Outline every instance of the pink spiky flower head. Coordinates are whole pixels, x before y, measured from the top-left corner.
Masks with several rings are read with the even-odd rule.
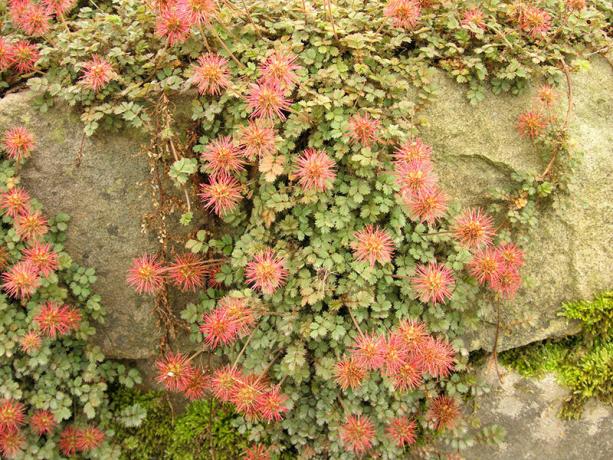
[[[23,10],[20,16],[19,21],[16,25],[17,25],[27,34],[34,37],[39,37],[45,34],[49,31],[51,17],[42,4],[29,3]]]
[[[30,420],[30,426],[33,432],[40,436],[46,434],[51,433],[57,424],[54,416],[52,412],[47,410],[37,410],[31,415]]]
[[[204,204],[205,209],[211,209],[219,216],[224,216],[233,210],[242,199],[241,190],[241,185],[236,179],[229,175],[225,174],[220,174],[210,177],[208,184],[200,184],[200,191],[199,196]]]
[[[170,46],[182,43],[188,38],[192,24],[192,16],[185,6],[177,3],[161,10],[157,15],[156,30],[156,35],[166,38]]]
[[[395,390],[400,392],[410,390],[414,390],[422,384],[422,372],[417,360],[413,356],[405,362],[390,376]]]
[[[18,73],[24,74],[33,71],[40,56],[37,45],[24,41],[18,41],[13,44],[12,51],[12,66],[16,69]]]
[[[393,156],[396,163],[401,163],[403,162],[408,163],[417,160],[429,161],[432,156],[432,148],[426,144],[419,138],[415,138],[407,141],[399,146],[395,151]]]
[[[29,213],[30,209],[30,196],[25,190],[19,187],[15,187],[8,191],[1,194],[0,197],[0,207],[5,213],[7,215],[13,218],[19,215],[24,215]]]
[[[276,135],[274,130],[270,123],[264,120],[257,119],[249,122],[247,126],[241,128],[239,135],[239,145],[242,149],[245,156],[252,160],[273,154],[277,151],[276,144]]]
[[[251,118],[263,118],[273,120],[277,118],[284,120],[287,118],[284,112],[289,110],[291,103],[284,95],[284,91],[282,87],[277,84],[269,82],[258,84],[252,84],[248,95],[246,99],[248,106],[251,111]]]
[[[3,37],[0,37],[0,71],[3,71],[9,69],[13,62],[13,55],[14,53],[12,44],[4,39]]]
[[[42,334],[52,338],[65,335],[79,328],[81,320],[81,314],[76,308],[66,305],[62,305],[51,302],[47,302],[41,306],[40,312],[33,319],[38,326]]]
[[[454,367],[455,357],[455,352],[450,343],[442,339],[436,339],[432,337],[428,337],[415,352],[416,362],[419,368],[426,372],[431,376],[435,378],[447,377],[452,371]]]
[[[181,3],[186,10],[191,14],[191,21],[193,24],[202,26],[210,24],[217,11],[217,6],[215,0],[180,0],[179,3]]]
[[[201,159],[206,163],[206,170],[212,175],[217,175],[221,173],[235,173],[244,170],[244,164],[243,153],[234,143],[230,136],[223,136],[214,140],[208,144],[201,155]]]
[[[77,446],[78,450],[82,452],[86,452],[96,448],[100,446],[105,439],[105,435],[103,431],[96,427],[92,426],[87,426],[79,430],[77,440]]]
[[[182,389],[183,394],[191,401],[197,400],[202,398],[210,387],[210,382],[208,376],[200,369],[196,368],[190,376],[188,381]]]
[[[512,299],[516,294],[521,284],[521,278],[517,269],[510,266],[504,266],[497,274],[490,284],[490,288],[504,299]]]
[[[241,297],[237,297],[225,296],[219,300],[217,307],[225,311],[228,317],[236,326],[238,330],[238,334],[241,335],[247,334],[255,324],[256,320],[255,313],[252,307],[250,307],[246,299]]]
[[[566,0],[566,8],[570,11],[579,11],[585,8],[586,6],[586,0]]]
[[[74,456],[78,452],[79,438],[80,430],[73,425],[69,425],[63,429],[60,435],[58,446],[63,455],[70,457]]]
[[[415,28],[419,21],[421,13],[421,8],[419,2],[416,0],[389,0],[386,5],[384,12],[384,16],[391,18],[394,26],[400,28],[407,29],[411,29]]]
[[[485,29],[486,27],[484,14],[482,10],[478,8],[472,8],[465,11],[462,18],[461,24],[465,27],[474,27],[478,29]]]
[[[397,417],[391,420],[386,428],[386,432],[399,448],[416,443],[416,423],[414,420],[410,420],[405,416],[401,417]]]
[[[288,273],[284,259],[277,256],[272,249],[268,248],[255,255],[252,261],[247,264],[245,271],[245,275],[247,282],[252,288],[260,290],[263,294],[273,294],[275,290],[284,284],[287,277]]]
[[[453,234],[460,244],[469,248],[476,248],[490,245],[495,234],[493,219],[479,208],[469,209],[462,213],[455,221],[452,228]]]
[[[258,82],[271,84],[279,87],[283,89],[291,88],[297,82],[299,78],[296,71],[302,68],[296,64],[297,56],[292,53],[277,50],[272,54],[261,64],[259,69],[261,76]]]
[[[335,375],[337,384],[344,390],[358,388],[361,384],[366,375],[366,369],[358,365],[352,357],[341,361],[336,364]]]
[[[8,293],[12,297],[23,299],[29,298],[36,290],[40,284],[40,280],[37,267],[30,262],[23,261],[16,264],[9,270],[2,274],[2,289]]]
[[[0,452],[3,458],[10,459],[17,458],[21,454],[26,442],[26,438],[21,430],[7,431],[9,432],[0,433]]]
[[[403,197],[408,208],[412,216],[417,220],[431,224],[435,222],[446,214],[448,198],[437,186],[434,186],[411,195],[406,195]]]
[[[232,395],[238,383],[242,378],[241,372],[229,365],[218,369],[214,373],[211,382],[211,388],[215,397],[224,402],[230,401]]]
[[[308,148],[304,151],[297,161],[295,174],[299,183],[304,190],[311,190],[324,191],[330,188],[336,177],[335,168],[335,162],[329,157],[325,151]]]
[[[384,366],[383,373],[387,376],[394,376],[406,362],[409,357],[409,351],[400,335],[396,333],[391,333],[385,338],[383,351],[384,359]]]
[[[267,446],[257,443],[259,444],[254,444],[245,450],[242,457],[242,460],[270,460],[271,458],[270,450]]]
[[[147,254],[138,258],[134,259],[127,275],[127,283],[136,290],[137,293],[142,294],[142,293],[153,294],[160,291],[163,287],[164,283],[164,269],[158,261],[156,256]]]
[[[423,322],[410,319],[400,321],[395,332],[403,341],[408,350],[411,351],[418,347],[428,335],[425,324]]]
[[[33,211],[26,214],[18,215],[15,219],[15,230],[20,239],[27,241],[37,240],[43,237],[48,231],[47,221],[40,211]]]
[[[358,366],[366,370],[373,370],[381,368],[384,363],[384,353],[385,341],[384,337],[373,334],[361,334],[356,340],[351,350],[351,356],[357,365]]]
[[[489,247],[477,251],[471,260],[468,264],[468,270],[471,275],[476,278],[480,285],[491,284],[502,268],[502,259],[499,253],[495,248]]]
[[[263,419],[267,421],[281,421],[284,413],[288,411],[286,404],[287,396],[281,393],[279,386],[275,386],[270,389],[260,394],[257,399],[256,404],[256,410]]]
[[[63,16],[73,8],[76,2],[75,0],[42,0],[41,2],[46,8],[49,14],[54,14],[59,17]]]
[[[421,301],[426,303],[431,302],[435,304],[444,303],[451,298],[455,284],[452,270],[442,264],[435,262],[431,262],[426,265],[422,264],[417,266],[415,274],[411,281],[412,286]]]
[[[392,239],[387,231],[378,227],[371,225],[367,225],[364,229],[354,233],[354,240],[353,247],[354,257],[359,261],[367,261],[373,268],[376,262],[383,264],[391,262],[395,247]]]
[[[428,190],[436,184],[437,178],[432,169],[432,163],[428,160],[413,160],[409,162],[398,162],[395,164],[394,173],[397,183],[400,188],[401,195],[415,195]]]
[[[37,331],[28,331],[20,340],[20,346],[22,350],[26,353],[30,353],[41,348],[42,342],[40,335]]]
[[[259,417],[258,406],[258,400],[265,390],[265,386],[260,377],[252,374],[243,377],[242,379],[237,382],[230,397],[231,402],[233,403],[238,411],[249,419],[254,420]]]
[[[370,117],[369,113],[359,114],[355,113],[349,120],[349,136],[351,141],[359,144],[365,147],[369,147],[378,141],[378,131],[380,127],[380,121]]]
[[[198,88],[198,92],[202,95],[208,94],[211,95],[219,95],[225,89],[229,87],[231,83],[230,78],[230,73],[227,60],[216,54],[208,53],[199,57],[193,73],[192,79]]]
[[[340,427],[340,438],[346,449],[360,455],[371,447],[375,434],[375,428],[373,423],[368,417],[359,415],[351,415],[346,418],[345,424]]]
[[[537,93],[537,97],[539,101],[547,107],[552,107],[558,98],[558,95],[554,89],[549,84],[544,84],[538,89]]]
[[[507,267],[518,269],[524,265],[524,254],[522,250],[513,243],[502,243],[498,246],[497,251],[502,260],[503,265]]]
[[[91,60],[84,63],[82,67],[83,71],[83,75],[80,81],[86,87],[95,92],[99,91],[107,85],[110,81],[114,80],[117,76],[113,69],[112,65],[105,59],[97,55],[93,55]]]
[[[170,391],[181,391],[188,386],[195,370],[191,364],[187,356],[180,353],[169,352],[155,363],[158,371],[157,382],[161,384]]]
[[[433,423],[436,430],[452,429],[456,424],[460,416],[460,410],[457,402],[455,399],[448,396],[443,395],[436,398],[431,402],[430,407],[427,413],[427,418]]]
[[[547,121],[539,112],[529,111],[519,115],[517,125],[517,130],[522,136],[533,140],[542,134],[548,123]]]
[[[0,434],[17,430],[24,422],[25,418],[25,407],[21,402],[8,399],[0,400]]]
[[[3,146],[9,157],[10,158],[16,161],[20,161],[30,156],[35,146],[34,137],[26,127],[19,127],[11,128],[4,133],[3,142]]]
[[[529,33],[532,38],[536,38],[543,37],[551,29],[551,16],[547,11],[532,5],[522,5],[522,6],[519,12],[519,26],[522,31]]]
[[[35,265],[41,274],[46,277],[59,268],[59,262],[57,253],[53,249],[50,243],[34,242],[31,246],[23,251],[24,260],[30,262]]]
[[[204,286],[204,278],[206,273],[206,269],[201,258],[192,253],[187,253],[182,255],[178,255],[173,263],[168,268],[168,276],[173,285],[184,291],[193,291]]]
[[[217,308],[208,313],[203,316],[203,322],[199,327],[200,331],[204,336],[205,341],[212,349],[216,348],[220,345],[228,345],[236,340],[239,332],[239,325],[230,316],[225,309]]]

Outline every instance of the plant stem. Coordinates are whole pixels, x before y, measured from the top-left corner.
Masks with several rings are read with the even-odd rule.
[[[351,308],[347,307],[347,309],[354,324],[361,336],[365,336],[364,335],[362,331],[351,310]]]

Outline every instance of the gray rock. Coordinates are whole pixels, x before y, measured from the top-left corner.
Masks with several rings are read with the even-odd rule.
[[[77,114],[65,106],[58,106],[42,114],[32,106],[33,95],[27,92],[8,95],[0,100],[0,131],[17,124],[23,124],[35,134],[37,145],[35,153],[21,172],[22,184],[43,204],[46,215],[51,216],[63,211],[71,216],[66,249],[78,263],[94,267],[99,275],[95,288],[102,298],[108,314],[105,325],[100,328],[96,340],[109,357],[140,359],[153,355],[161,338],[151,299],[137,295],[126,285],[125,278],[132,259],[142,253],[156,250],[157,244],[141,230],[141,218],[152,210],[148,184],[149,170],[146,157],[137,154],[144,137],[136,132],[126,132],[119,135],[99,135],[84,139],[80,166],[77,162],[84,128]]]
[[[609,460],[613,451],[613,407],[595,400],[587,401],[581,420],[564,421],[557,416],[563,402],[568,396],[568,391],[557,383],[554,376],[549,374],[541,379],[524,378],[512,371],[500,367],[503,376],[500,384],[493,368],[489,366],[481,371],[493,388],[492,392],[479,398],[475,415],[483,425],[496,424],[503,427],[506,431],[505,441],[499,446],[476,446],[462,453],[467,460],[516,460],[541,459],[564,460]]]
[[[537,231],[530,235],[530,242],[526,250],[525,285],[515,300],[502,305],[503,333],[499,342],[500,350],[519,346],[553,336],[567,335],[577,332],[577,325],[558,317],[560,306],[564,301],[591,298],[595,293],[613,287],[613,180],[613,132],[610,127],[613,110],[613,76],[609,64],[603,59],[596,59],[588,72],[573,75],[574,104],[569,126],[575,150],[584,152],[583,160],[576,170],[569,195],[560,197],[554,208],[542,213]],[[486,193],[494,188],[508,185],[512,172],[542,173],[548,159],[542,159],[529,143],[518,136],[515,128],[518,115],[531,107],[535,89],[521,96],[488,94],[483,102],[472,108],[466,101],[464,89],[441,73],[437,73],[437,82],[441,90],[437,101],[426,109],[425,116],[430,124],[425,130],[424,139],[433,145],[436,168],[444,188],[452,197],[465,205],[480,205]],[[494,335],[494,328],[482,327],[470,344],[471,349],[491,349]],[[563,115],[566,105],[565,86],[559,108]]]

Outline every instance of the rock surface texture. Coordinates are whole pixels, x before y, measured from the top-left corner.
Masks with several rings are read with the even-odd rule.
[[[590,298],[596,293],[613,287],[613,170],[613,131],[610,126],[613,109],[613,74],[609,65],[604,59],[593,60],[590,71],[572,75],[573,103],[569,128],[575,151],[583,153],[583,159],[576,169],[568,196],[561,196],[555,207],[544,212],[526,250],[525,284],[515,300],[506,303],[502,309],[503,322],[509,325],[500,338],[498,350],[513,348],[554,336],[561,336],[576,333],[576,326],[557,316],[560,306],[565,301]],[[433,145],[436,168],[444,188],[453,198],[467,205],[478,205],[488,191],[508,183],[513,172],[542,173],[546,164],[529,142],[520,138],[515,130],[518,114],[530,109],[534,96],[533,91],[518,97],[487,95],[485,100],[473,108],[467,104],[462,87],[440,75],[437,82],[441,89],[439,99],[428,108],[425,114],[430,124],[424,134],[425,140]],[[491,349],[495,330],[484,327],[469,345],[471,349]],[[562,117],[566,109],[566,88],[562,86],[559,104]]]
[[[568,396],[568,391],[557,384],[555,377],[549,374],[541,379],[524,378],[515,372],[500,368],[503,378],[500,384],[493,368],[482,370],[492,387],[492,392],[480,398],[475,416],[485,425],[496,424],[506,429],[506,438],[502,444],[495,447],[479,445],[463,453],[467,460],[519,460],[540,459],[563,460],[609,460],[613,451],[613,407],[592,399],[587,402],[581,420],[563,421],[557,416],[563,402]]]
[[[125,275],[133,257],[156,250],[156,241],[141,231],[142,219],[153,207],[148,185],[150,174],[146,156],[137,154],[146,139],[134,131],[82,139],[82,125],[77,114],[61,105],[42,114],[32,106],[32,93],[9,94],[0,101],[0,130],[22,123],[36,134],[39,147],[22,172],[23,184],[43,204],[48,215],[64,212],[72,216],[66,248],[80,263],[94,267],[98,274],[97,288],[109,313],[107,322],[97,339],[109,357],[139,359],[155,356],[160,336],[151,300],[136,295],[125,285]],[[504,322],[515,326],[501,337],[500,349],[507,349],[550,337],[574,332],[576,327],[556,316],[562,301],[590,297],[597,292],[613,286],[611,263],[613,256],[613,132],[610,125],[610,115],[613,111],[613,78],[611,69],[604,60],[595,60],[590,71],[573,76],[574,101],[570,129],[577,149],[586,155],[577,169],[571,195],[561,199],[558,206],[544,215],[527,251],[526,284],[515,301],[503,308]],[[424,113],[431,125],[422,132],[425,140],[434,146],[436,168],[443,185],[452,197],[466,204],[477,204],[487,191],[506,184],[514,171],[541,172],[545,164],[528,142],[521,140],[515,130],[517,115],[530,107],[533,95],[528,93],[518,97],[487,95],[486,100],[473,108],[466,102],[464,89],[439,73],[440,96]],[[490,348],[494,332],[485,328],[470,344],[471,349]]]

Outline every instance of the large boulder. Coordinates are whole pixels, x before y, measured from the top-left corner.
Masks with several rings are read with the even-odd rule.
[[[96,340],[109,357],[140,359],[155,354],[160,335],[152,300],[135,294],[125,283],[126,272],[133,258],[146,252],[156,251],[157,245],[154,239],[142,231],[142,218],[153,210],[149,187],[150,175],[147,157],[138,153],[145,138],[137,132],[97,135],[91,138],[83,138],[83,126],[77,113],[61,105],[42,113],[34,107],[32,92],[8,94],[0,102],[0,132],[15,125],[24,125],[35,134],[37,145],[36,151],[21,172],[22,184],[43,204],[45,213],[50,216],[63,212],[71,216],[65,248],[78,263],[94,267],[98,276],[95,288],[102,298],[108,314],[106,323],[99,328]]]
[[[613,75],[609,63],[603,59],[595,59],[589,71],[572,75],[573,104],[569,127],[575,151],[585,155],[575,170],[569,193],[559,197],[555,206],[540,213],[538,227],[530,236],[530,243],[526,249],[525,286],[514,301],[501,305],[503,327],[498,346],[500,350],[519,346],[549,337],[567,335],[577,332],[577,325],[558,317],[560,306],[564,301],[591,298],[595,293],[613,287],[613,180],[613,131],[610,126],[613,109]],[[436,79],[440,92],[437,100],[427,108],[424,114],[429,124],[424,133],[424,139],[433,145],[436,168],[444,188],[453,198],[466,205],[478,205],[483,203],[484,196],[494,188],[508,186],[513,172],[542,173],[546,164],[529,142],[519,137],[516,130],[517,116],[533,105],[536,87],[519,96],[488,94],[483,102],[471,107],[466,100],[464,89],[442,74],[437,72]],[[491,349],[495,332],[493,327],[480,326],[480,330],[469,345],[471,349]],[[560,90],[560,111],[563,116],[566,109],[566,89],[564,85]]]
[[[548,374],[541,378],[525,378],[512,371],[500,368],[503,380],[499,381],[495,369],[491,367],[482,368],[483,377],[491,384],[492,392],[478,399],[475,415],[482,425],[496,424],[506,431],[505,439],[500,445],[494,446],[477,445],[464,453],[464,458],[472,460],[518,460],[539,459],[572,460],[609,460],[613,451],[613,407],[592,399],[587,402],[580,420],[565,421],[559,418],[559,412],[564,400],[568,398],[568,390],[560,386],[553,375]]]

